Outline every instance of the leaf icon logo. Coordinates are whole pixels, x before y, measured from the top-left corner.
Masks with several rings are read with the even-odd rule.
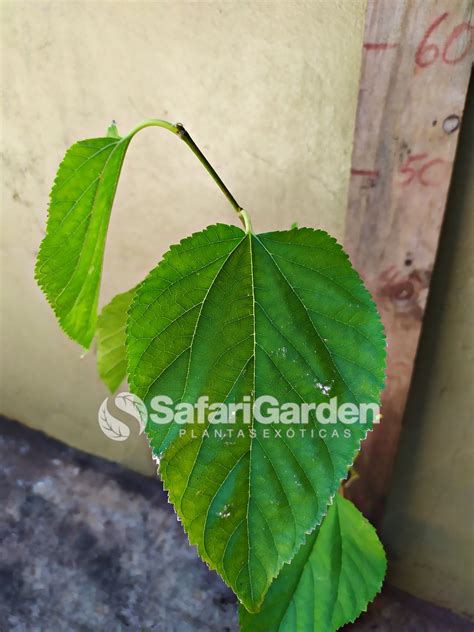
[[[133,394],[128,392],[124,392],[119,394],[113,398],[106,398],[101,405],[98,412],[98,420],[99,426],[106,437],[115,441],[124,441],[129,438],[131,431],[132,419],[138,423],[140,436],[144,431],[148,415],[145,404],[140,398]],[[110,400],[113,400],[112,406]]]

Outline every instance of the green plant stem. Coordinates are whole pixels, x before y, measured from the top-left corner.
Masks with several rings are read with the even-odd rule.
[[[237,213],[247,233],[251,231],[251,226],[249,218],[247,214],[238,203],[217,173],[181,123],[173,124],[163,120],[157,119],[151,119],[144,122],[132,130],[128,136],[129,139],[141,130],[147,127],[155,126],[164,128],[181,138],[196,156],[207,171],[211,176],[227,199],[230,204]]]

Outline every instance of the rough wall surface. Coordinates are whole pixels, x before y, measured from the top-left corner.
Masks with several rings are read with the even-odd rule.
[[[153,471],[143,440],[114,443],[104,437],[97,426],[97,408],[108,393],[96,377],[94,351],[81,360],[80,349],[63,335],[33,279],[34,260],[44,229],[49,191],[55,171],[68,145],[80,138],[103,135],[112,117],[116,119],[123,134],[149,116],[184,122],[239,201],[251,213],[256,231],[289,227],[292,222],[323,228],[342,238],[357,94],[365,2],[361,0],[319,0],[308,3],[186,2],[2,2],[2,157],[5,180],[2,196],[2,347],[3,351],[2,412],[77,447],[113,459],[146,473]],[[216,221],[236,221],[232,210],[189,150],[166,130],[152,129],[141,133],[131,145],[117,194],[106,253],[102,303],[139,282],[173,242]]]

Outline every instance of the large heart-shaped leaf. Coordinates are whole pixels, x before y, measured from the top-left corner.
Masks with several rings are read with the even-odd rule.
[[[155,395],[167,395],[176,402],[195,403],[200,396],[208,396],[210,402],[240,402],[270,395],[282,402],[323,403],[336,396],[339,403],[377,402],[384,380],[385,339],[376,308],[341,247],[326,232],[304,229],[253,235],[233,226],[215,225],[174,245],[137,291],[129,313],[127,343],[129,382],[132,391],[144,399],[149,408]],[[319,424],[312,415],[305,434],[274,436],[274,430],[286,431],[289,427],[281,422],[270,428],[253,420],[249,427],[237,413],[232,436],[222,434],[230,428],[224,424],[191,424],[147,425],[147,432],[155,454],[161,458],[161,476],[190,539],[206,562],[220,573],[249,611],[257,611],[275,575],[296,554],[308,533],[320,523],[370,425]]]
[[[337,494],[335,500],[321,526],[307,538],[306,542],[289,565],[285,565],[267,593],[261,611],[252,615],[241,606],[239,610],[241,632],[333,632],[345,624],[354,621],[380,590],[386,570],[386,560],[384,552],[375,530],[351,502]]]
[[[111,209],[124,157],[132,136],[121,138],[113,131],[111,136],[80,141],[69,148],[60,166],[51,192],[46,235],[41,244],[36,264],[36,279],[52,307],[61,326],[68,335],[88,349],[95,333],[100,282],[105,244]]]
[[[125,344],[126,340],[125,331],[128,310],[136,290],[135,288],[126,292],[116,295],[102,310],[97,322],[97,366],[100,377],[113,393],[117,389],[126,376],[126,359]]]

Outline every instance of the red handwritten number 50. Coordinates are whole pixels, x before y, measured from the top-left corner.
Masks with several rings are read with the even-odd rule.
[[[451,33],[446,39],[442,53],[442,59],[445,64],[455,64],[462,60],[467,54],[470,48],[472,42],[471,37],[471,32],[474,28],[467,22],[463,22],[455,27]],[[439,56],[440,50],[436,44],[428,44],[428,40],[435,29],[448,17],[449,13],[445,12],[434,21],[427,29],[417,49],[415,57],[415,61],[418,66],[424,68],[434,63]],[[454,43],[464,32],[467,32],[466,41],[462,51],[455,57],[449,57],[449,52],[451,47]]]
[[[400,181],[400,184],[405,186],[411,184],[414,180],[418,180],[419,183],[424,186],[436,186],[440,182],[432,179],[428,179],[428,171],[437,165],[442,165],[445,161],[439,158],[433,159],[426,162],[428,156],[427,152],[422,154],[414,155],[409,157],[400,169],[400,173],[405,174],[407,176],[404,180]],[[419,162],[418,166],[413,165],[414,162]],[[419,161],[426,161],[420,163]]]

